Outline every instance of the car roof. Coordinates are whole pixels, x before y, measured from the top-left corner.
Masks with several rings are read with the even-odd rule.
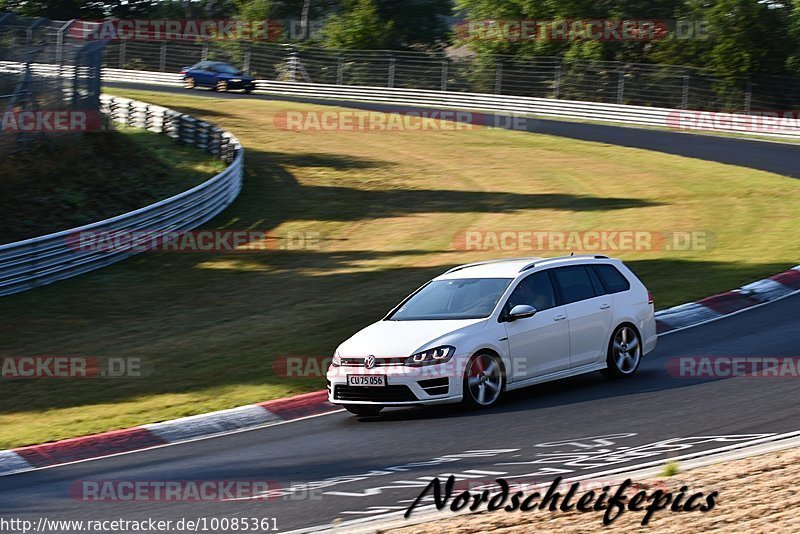
[[[535,267],[544,266],[553,266],[565,264],[590,262],[594,260],[610,260],[612,259],[601,255],[576,255],[550,258],[534,257],[499,259],[462,265],[452,268],[435,279],[484,278],[516,278]]]

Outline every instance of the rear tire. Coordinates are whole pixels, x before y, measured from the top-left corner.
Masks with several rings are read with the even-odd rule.
[[[607,368],[602,370],[601,373],[608,378],[626,378],[634,375],[638,368],[641,361],[642,351],[641,339],[638,333],[634,327],[628,324],[624,324],[617,327],[612,335],[608,345],[607,358]]]
[[[193,77],[186,77],[184,80],[184,88],[190,90],[195,88],[196,87],[196,83]]]
[[[489,353],[477,353],[469,360],[465,369],[463,381],[463,404],[471,409],[482,409],[494,405],[500,397],[505,385],[505,374],[499,358]]]
[[[345,409],[351,413],[358,416],[377,416],[382,410],[384,406],[362,405],[345,405]]]

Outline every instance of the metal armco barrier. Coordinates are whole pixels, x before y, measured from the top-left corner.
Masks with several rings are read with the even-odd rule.
[[[154,234],[189,230],[206,222],[226,208],[238,195],[241,188],[244,164],[244,152],[235,136],[211,124],[165,108],[123,98],[102,95],[101,100],[102,109],[114,121],[164,134],[181,142],[198,146],[228,163],[227,168],[207,181],[179,194],[145,207],[105,220],[39,237],[0,246],[0,296],[12,294],[90,271],[119,261],[139,252],[135,242],[128,248],[120,247],[114,250],[102,250],[73,241],[74,237],[82,233],[91,235],[112,231],[123,233],[145,231]]]
[[[689,131],[711,132],[780,138],[800,139],[800,120],[783,120],[779,117],[761,117],[755,113],[751,115],[642,106],[637,106],[506,95],[344,85],[315,84],[266,80],[256,80],[257,90],[266,93],[314,98],[382,103],[393,105],[444,107],[465,110],[472,110],[615,123]],[[102,73],[104,81],[136,83],[171,86],[182,86],[180,74],[105,68]]]

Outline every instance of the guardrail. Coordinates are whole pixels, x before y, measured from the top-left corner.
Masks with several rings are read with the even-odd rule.
[[[605,122],[688,131],[698,131],[793,139],[800,139],[800,119],[790,120],[756,113],[740,114],[628,105],[493,94],[454,92],[414,89],[301,83],[265,80],[256,80],[257,90],[267,93],[312,98],[371,102],[398,105],[443,107],[470,110]],[[151,71],[135,71],[105,68],[102,73],[104,81],[174,86],[182,86],[181,75]]]
[[[180,142],[197,146],[227,162],[227,168],[207,181],[179,194],[145,207],[105,220],[43,236],[0,246],[0,296],[12,294],[73,276],[117,262],[141,251],[141,242],[132,241],[126,246],[107,250],[86,241],[74,242],[76,235],[106,235],[110,232],[125,233],[146,232],[148,241],[162,233],[190,230],[209,220],[223,210],[238,196],[242,182],[244,162],[244,152],[235,136],[214,125],[169,109],[123,98],[102,95],[101,100],[102,109],[113,121],[163,134]]]

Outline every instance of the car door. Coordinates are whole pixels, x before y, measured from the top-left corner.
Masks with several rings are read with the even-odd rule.
[[[569,368],[569,328],[566,311],[563,306],[557,306],[554,288],[547,271],[538,271],[521,280],[510,296],[504,307],[504,317],[515,305],[524,304],[532,306],[537,310],[534,316],[505,322],[505,327],[512,368],[508,370],[512,381],[524,380]]]
[[[209,63],[205,70],[205,74],[206,84],[210,87],[215,87],[218,81],[219,72],[216,67],[213,63]]]
[[[570,339],[570,364],[572,368],[600,362],[605,358],[613,313],[613,300],[611,295],[607,295],[595,273],[585,265],[575,265],[551,269],[560,304],[564,306],[569,323]]]

